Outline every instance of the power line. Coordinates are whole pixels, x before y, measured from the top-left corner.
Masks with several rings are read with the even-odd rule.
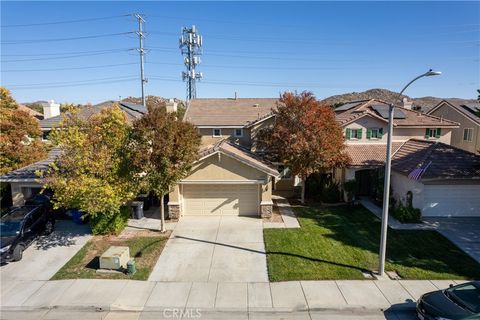
[[[92,66],[70,67],[65,68],[61,68],[39,69],[12,69],[2,70],[2,72],[43,72],[54,71],[75,70],[91,69],[104,68],[108,68],[120,66],[133,65],[137,65],[137,63],[123,63],[119,64],[102,65]]]
[[[135,34],[135,32],[123,32],[119,33],[113,33],[107,34],[93,35],[74,37],[65,38],[43,39],[30,39],[6,41],[3,41],[0,43],[4,45],[9,44],[26,44],[31,43],[52,42],[66,41],[77,40],[90,39],[97,38],[101,38],[113,36],[118,36],[122,35]]]
[[[112,77],[93,79],[83,80],[71,81],[53,82],[43,83],[17,84],[5,85],[6,87],[18,89],[21,88],[30,88],[50,86],[56,87],[60,87],[72,85],[91,84],[97,82],[108,82],[112,81],[112,82],[128,80],[136,79],[136,76],[128,76]]]
[[[107,52],[102,52],[87,54],[83,54],[67,56],[57,57],[40,58],[28,59],[23,59],[5,60],[1,60],[2,63],[15,62],[39,61],[44,60],[52,60],[67,59],[80,57],[93,56],[101,55],[106,54],[119,53],[122,51],[105,51]]]
[[[26,24],[5,25],[1,25],[0,27],[3,28],[25,27],[36,26],[49,25],[66,24],[73,23],[88,22],[102,20],[106,20],[123,17],[129,16],[132,14],[123,14],[125,15],[120,15],[103,17],[89,18],[73,20],[67,20],[51,22],[36,23]]]
[[[110,49],[83,51],[72,51],[66,52],[46,53],[26,54],[2,54],[2,57],[10,56],[21,57],[27,57],[48,56],[52,56],[67,55],[71,55],[87,53],[109,52],[112,51],[123,51],[132,50],[129,48],[119,48],[115,49]]]

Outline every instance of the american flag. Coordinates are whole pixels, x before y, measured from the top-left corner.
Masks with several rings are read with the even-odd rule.
[[[409,179],[416,180],[420,180],[421,177],[426,171],[430,165],[431,164],[431,160],[427,165],[423,166],[423,167],[421,166],[411,171],[409,175],[408,176]]]

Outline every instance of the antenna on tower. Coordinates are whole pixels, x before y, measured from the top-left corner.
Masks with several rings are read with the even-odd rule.
[[[194,25],[190,28],[185,27],[181,29],[181,36],[179,40],[179,46],[184,57],[184,63],[188,70],[182,72],[182,80],[187,82],[186,95],[186,100],[189,101],[196,98],[196,79],[200,80],[203,76],[202,73],[195,70],[196,66],[201,63],[200,56],[202,53],[203,37],[199,35],[197,29]]]

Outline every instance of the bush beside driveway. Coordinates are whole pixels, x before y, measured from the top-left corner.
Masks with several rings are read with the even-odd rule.
[[[362,206],[354,207],[347,206],[324,208],[323,207],[294,207],[301,225],[301,229],[264,229],[269,277],[270,281],[307,280],[338,279],[365,279],[362,273],[377,269],[380,232],[380,221]],[[436,231],[422,230],[393,230],[389,228],[388,233],[386,271],[397,271],[402,279],[480,279],[480,265]]]

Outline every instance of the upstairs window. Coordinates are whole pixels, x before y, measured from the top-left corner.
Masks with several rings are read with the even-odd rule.
[[[235,129],[234,130],[234,136],[237,137],[243,137],[243,129],[241,128],[237,128]]]
[[[355,129],[347,128],[346,131],[346,139],[349,140],[360,140],[362,137],[362,129]]]
[[[216,137],[220,137],[222,136],[221,129],[213,129],[213,136]]]
[[[472,142],[473,140],[473,128],[465,128],[463,132],[463,140],[468,142]]]
[[[367,139],[381,139],[383,135],[383,128],[371,128],[367,129]]]
[[[441,128],[426,128],[425,135],[425,139],[440,138],[441,134]]]

